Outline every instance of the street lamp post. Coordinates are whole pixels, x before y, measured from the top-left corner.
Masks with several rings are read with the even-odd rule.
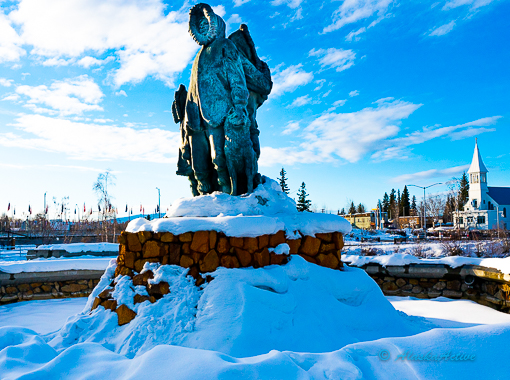
[[[409,185],[406,186],[411,186],[421,188],[423,189],[423,194],[424,192],[423,199],[423,224],[422,226],[424,231],[426,231],[426,198],[425,191],[427,188],[434,187],[432,186],[443,184],[441,183],[437,183],[427,186]],[[425,232],[425,236],[426,238],[426,234]]]
[[[160,199],[160,190],[157,186],[156,188],[158,191],[158,212],[159,218],[161,218]]]

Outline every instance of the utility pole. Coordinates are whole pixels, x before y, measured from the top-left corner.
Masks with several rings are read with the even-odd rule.
[[[161,218],[161,213],[160,209],[161,211],[160,204],[160,190],[157,186],[156,188],[158,191],[158,208],[159,218]]]
[[[422,226],[425,233],[425,239],[426,237],[426,196],[425,191],[427,188],[434,187],[432,186],[443,184],[441,183],[436,183],[431,185],[423,187],[424,186],[412,185],[408,185],[406,186],[411,186],[421,188],[423,189],[423,224]]]
[[[44,212],[43,210],[45,217],[46,220],[46,196],[47,192],[45,192],[44,195]]]

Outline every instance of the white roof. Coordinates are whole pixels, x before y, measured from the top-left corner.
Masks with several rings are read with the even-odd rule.
[[[485,165],[484,164],[478,148],[477,142],[475,139],[475,147],[472,162],[470,167],[468,171],[468,173],[487,173],[488,171]]]

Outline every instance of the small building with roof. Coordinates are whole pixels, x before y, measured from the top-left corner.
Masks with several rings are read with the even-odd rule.
[[[472,162],[468,171],[469,179],[469,200],[464,206],[462,211],[458,211],[454,213],[454,227],[462,229],[476,229],[485,230],[502,228],[506,229],[510,227],[510,187],[488,187],[487,176],[488,170],[484,164],[476,140]]]

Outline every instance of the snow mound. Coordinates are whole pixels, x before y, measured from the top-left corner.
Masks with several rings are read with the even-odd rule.
[[[128,224],[126,231],[132,233],[141,231],[164,232],[170,232],[174,234],[181,234],[186,232],[205,231],[213,230],[218,232],[222,232],[228,236],[245,237],[255,237],[268,234],[274,234],[281,230],[286,231],[287,237],[292,238],[299,238],[303,235],[315,236],[316,233],[342,232],[344,234],[351,232],[351,224],[345,219],[337,215],[302,212],[297,211],[295,201],[282,192],[278,184],[274,180],[264,177],[265,182],[257,187],[254,193],[243,196],[231,196],[227,194],[217,192],[212,194],[191,198],[183,198],[176,202],[164,218],[151,221],[141,218],[135,219]]]
[[[119,248],[119,244],[115,243],[78,243],[62,244],[42,245],[38,246],[33,250],[64,250],[70,253],[91,252],[118,252]]]
[[[221,192],[190,198],[182,198],[176,201],[170,208],[165,217],[180,217],[184,216],[197,217],[234,216],[241,214],[244,215],[264,215],[287,214],[293,214],[297,213],[296,205],[295,201],[282,191],[278,183],[270,178],[263,176],[261,184],[250,194],[239,196],[232,196]]]
[[[117,276],[115,295],[119,304],[124,302],[137,313],[137,317],[125,326],[117,326],[117,314],[100,307],[90,313],[90,306],[95,296],[110,284],[115,267],[114,260],[100,283],[90,297],[87,306],[82,313],[70,318],[49,344],[60,350],[70,347],[77,343],[92,342],[104,344],[112,351],[130,357],[138,356],[162,344],[168,344],[193,348],[211,350],[239,357],[264,354],[272,350],[288,350],[306,352],[318,352],[331,351],[352,343],[392,336],[405,336],[427,330],[423,325],[413,323],[391,306],[375,282],[362,270],[355,268],[347,268],[343,271],[337,271],[311,264],[298,256],[293,256],[288,265],[259,268],[230,269],[220,268],[211,275],[215,278],[201,289],[195,286],[192,279],[186,276],[187,270],[177,266],[151,264],[155,274],[155,281],[168,281],[171,292],[153,304],[147,301],[133,306],[132,299],[138,290],[127,276]]]

